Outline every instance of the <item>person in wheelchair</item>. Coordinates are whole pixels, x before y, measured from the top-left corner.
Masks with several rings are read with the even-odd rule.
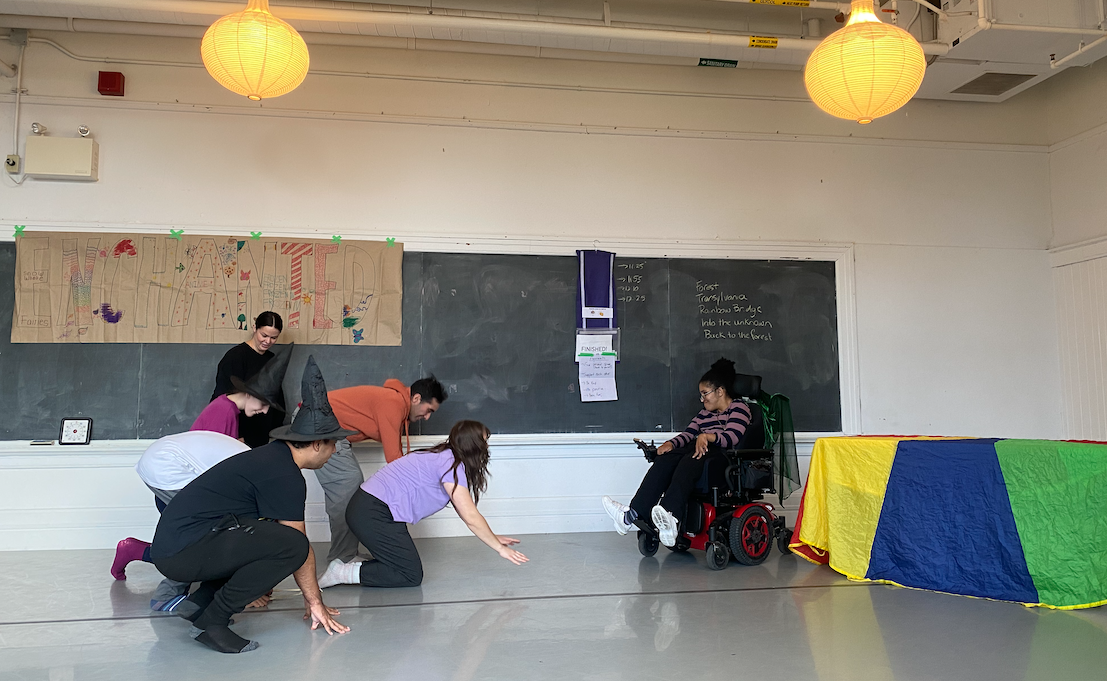
[[[657,448],[657,458],[647,472],[628,507],[604,495],[602,501],[605,511],[612,517],[616,531],[625,536],[638,518],[649,518],[656,529],[661,543],[668,547],[675,546],[689,498],[707,463],[711,458],[723,456],[723,451],[739,446],[751,421],[750,407],[739,398],[735,386],[736,374],[734,362],[721,357],[699,380],[699,394],[703,407],[684,431]]]

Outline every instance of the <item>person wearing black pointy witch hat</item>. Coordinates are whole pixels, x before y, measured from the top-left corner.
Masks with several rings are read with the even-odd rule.
[[[231,377],[232,392],[216,397],[200,414],[191,427],[192,431],[203,430],[222,433],[231,437],[244,440],[240,435],[240,415],[249,418],[259,414],[268,414],[271,408],[284,413],[282,385],[294,344],[290,344],[282,347],[259,372],[246,381],[236,377]],[[262,446],[260,442],[252,446]]]
[[[266,413],[271,409],[284,412],[282,386],[294,344],[277,347],[273,357],[261,370],[247,381],[234,377],[230,378],[235,392],[216,398],[197,419],[190,431],[209,431],[239,439],[239,411],[250,417],[256,413]],[[248,447],[237,448],[214,440],[181,438],[182,433],[170,438],[179,438],[182,442],[201,443],[202,453],[192,454],[185,457],[189,462],[188,470],[191,474],[188,479],[175,479],[176,486],[171,490],[159,490],[161,501],[159,510],[192,479],[216,463]],[[138,560],[150,563],[149,543],[129,536],[117,544],[116,555],[110,572],[117,579],[126,579],[125,568],[130,562]],[[151,601],[151,608],[156,611],[171,611],[188,592],[190,585],[166,578],[158,586]],[[170,439],[168,447],[178,449],[182,446]],[[180,454],[168,458],[173,461],[179,461]]]
[[[213,389],[209,400],[214,402],[218,397],[236,392],[231,380],[234,376],[244,381],[253,377],[268,363],[273,361],[281,346],[278,342],[283,328],[283,321],[279,313],[269,310],[258,315],[254,321],[252,332],[247,340],[229,349],[218,362]],[[284,423],[284,414],[276,410],[265,413],[259,413],[249,417],[244,412],[238,415],[238,437],[252,448],[269,443],[269,432]],[[283,394],[278,391],[278,398],[274,403],[283,405],[285,401]],[[241,327],[246,330],[245,318]]]
[[[249,379],[244,381],[235,375],[230,378],[231,384],[236,392],[247,394],[256,398],[268,405],[270,409],[275,409],[283,413],[285,410],[283,402],[283,382],[295,344],[289,343],[275,348],[274,356],[259,372]]]
[[[161,516],[150,552],[154,563],[164,576],[180,581],[201,582],[201,587],[176,607],[175,614],[192,622],[192,636],[218,652],[237,653],[255,649],[258,644],[238,636],[229,627],[231,617],[292,574],[303,595],[313,630],[321,626],[329,633],[349,631],[334,618],[340,613],[325,606],[317,583],[314,554],[306,536],[305,518],[306,486],[301,469],[320,469],[335,451],[335,441],[352,433],[340,427],[327,399],[325,382],[313,357],[309,357],[302,379],[302,406],[290,425],[272,430],[273,443],[228,458],[195,479],[172,499]]]

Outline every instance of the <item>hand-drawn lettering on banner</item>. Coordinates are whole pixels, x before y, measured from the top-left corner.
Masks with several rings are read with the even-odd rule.
[[[401,345],[402,277],[402,244],[368,241],[315,240],[283,237],[243,238],[219,236],[37,232],[23,234],[17,243],[12,343],[235,343],[243,340],[256,315],[272,309],[285,319],[281,342],[340,345]]]

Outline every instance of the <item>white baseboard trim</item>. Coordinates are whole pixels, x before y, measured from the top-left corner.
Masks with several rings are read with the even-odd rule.
[[[0,441],[0,551],[27,550],[103,549],[128,536],[151,540],[158,518],[150,493],[132,469],[151,440],[99,441],[87,446],[33,446],[25,441]],[[497,533],[514,534],[609,531],[612,523],[598,503],[604,493],[628,501],[648,465],[630,439],[635,437],[662,439],[670,434],[605,434],[493,435],[489,489],[480,502],[480,510]],[[314,541],[329,541],[329,527],[321,490],[311,472],[304,472],[308,483],[308,502],[305,510],[309,537]],[[412,527],[414,537],[461,536],[469,531],[450,507]],[[377,443],[357,444],[354,450],[366,476],[384,465],[383,452]],[[815,438],[822,434],[796,434],[803,480]],[[802,491],[794,492],[782,512],[794,515]],[[430,446],[440,439],[435,436],[412,438],[413,448]]]

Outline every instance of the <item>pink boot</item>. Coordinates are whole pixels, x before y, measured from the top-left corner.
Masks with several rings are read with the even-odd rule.
[[[125,568],[131,561],[142,560],[145,550],[152,544],[130,537],[118,542],[114,561],[111,569],[111,573],[114,578],[118,580],[126,580]]]

